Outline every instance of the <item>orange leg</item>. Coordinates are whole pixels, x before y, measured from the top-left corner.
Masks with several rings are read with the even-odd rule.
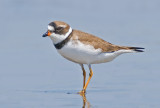
[[[82,64],[81,66],[83,71],[84,80],[83,81],[83,90],[78,93],[81,94],[85,94],[86,90],[87,87],[93,75],[93,72],[91,68],[91,65],[87,65],[89,66],[90,74],[89,72],[89,77],[86,83],[85,82],[86,77],[86,73],[84,68]]]
[[[89,77],[84,87],[83,88],[84,92],[85,92],[88,85],[93,75],[93,72],[91,68],[91,65],[89,65],[89,71],[90,69]]]
[[[81,66],[83,73],[83,87],[84,89],[86,78],[86,74],[83,64]]]
[[[84,68],[83,64],[80,64],[83,72],[83,87],[84,89],[86,78],[86,72]],[[78,93],[80,94],[84,94],[86,92],[83,90]]]

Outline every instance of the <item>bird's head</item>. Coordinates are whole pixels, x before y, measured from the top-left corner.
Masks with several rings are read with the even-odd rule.
[[[64,22],[59,21],[55,21],[48,24],[48,29],[46,33],[42,35],[44,36],[42,37],[48,37],[46,36],[50,37],[54,44],[58,43],[62,41],[68,37],[72,31],[72,29],[69,25]]]

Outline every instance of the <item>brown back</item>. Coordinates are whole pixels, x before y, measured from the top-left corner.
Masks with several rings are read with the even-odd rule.
[[[73,40],[77,40],[77,36],[79,41],[80,40],[83,44],[89,45],[88,44],[92,45],[95,49],[99,49],[98,48],[102,49],[102,52],[112,52],[122,49],[127,49],[129,48],[125,47],[114,45],[99,38],[93,35],[83,32],[82,32],[78,30],[73,30],[70,36],[70,38],[71,36]]]

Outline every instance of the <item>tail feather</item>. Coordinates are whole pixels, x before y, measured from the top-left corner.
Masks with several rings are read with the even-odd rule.
[[[145,49],[146,48],[136,47],[129,47],[127,48],[137,52],[145,52],[141,49]]]

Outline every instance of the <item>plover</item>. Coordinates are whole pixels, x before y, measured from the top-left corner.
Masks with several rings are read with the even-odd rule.
[[[141,50],[145,48],[137,47],[132,47],[115,45],[105,41],[91,34],[86,33],[78,30],[72,29],[67,23],[60,21],[55,21],[48,24],[48,28],[47,32],[42,36],[44,37],[49,36],[52,41],[59,54],[60,54],[65,58],[71,61],[80,65],[82,69],[83,73],[83,89],[79,92],[81,93],[85,93],[86,91],[86,89],[92,77],[93,73],[92,69],[91,68],[91,64],[97,64],[102,63],[109,62],[116,58],[118,56],[124,53],[141,52],[143,52],[143,50]],[[88,65],[90,71],[88,79],[86,83],[86,72],[83,65],[85,64]]]

